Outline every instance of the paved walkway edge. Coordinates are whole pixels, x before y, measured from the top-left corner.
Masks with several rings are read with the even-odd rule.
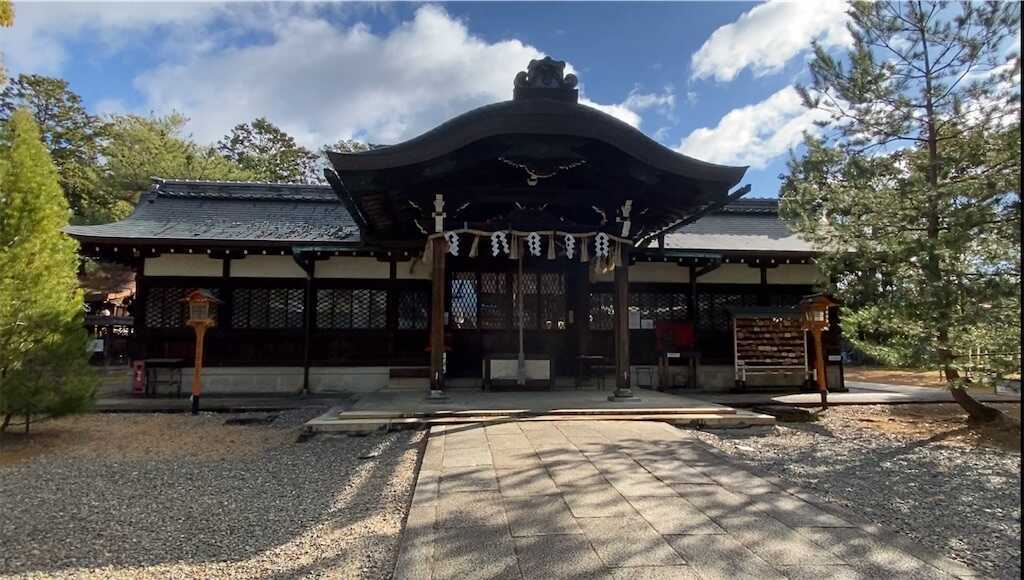
[[[424,443],[409,511],[401,537],[393,575],[394,580],[430,580],[434,567],[434,548],[437,530],[438,514],[439,483],[445,444],[442,429],[432,428]],[[853,524],[854,528],[876,537],[881,543],[895,547],[948,575],[961,578],[973,578],[982,576],[962,564],[873,523],[857,513],[841,507],[755,466],[741,461],[716,448],[694,438],[694,442],[729,466],[764,479],[784,492]],[[677,429],[670,425],[662,423],[664,429]]]

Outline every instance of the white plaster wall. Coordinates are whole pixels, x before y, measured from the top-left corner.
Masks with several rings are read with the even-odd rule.
[[[745,264],[724,264],[714,270],[698,278],[698,284],[760,284],[760,272],[759,268],[752,268]]]
[[[405,262],[397,262],[396,267],[396,279],[404,279],[427,280],[431,279],[431,269],[421,260],[412,260]]]
[[[297,394],[302,390],[303,374],[303,367],[204,367],[202,381],[204,395],[267,394]],[[191,390],[193,371],[192,367],[182,368],[182,392],[188,394]]]
[[[294,260],[291,256],[277,256],[249,255],[242,259],[232,260],[230,268],[231,278],[306,278],[305,272]]]
[[[184,276],[207,277],[221,277],[223,272],[223,262],[219,259],[213,259],[203,254],[165,254],[158,257],[145,259],[144,272],[145,276]]]
[[[302,390],[303,367],[208,367],[203,370],[203,395],[263,394],[267,395],[296,394]],[[384,389],[391,382],[400,382],[389,378],[389,366],[373,367],[311,367],[310,372],[310,389],[311,393],[372,392]],[[698,370],[698,390],[711,391],[726,391],[735,388],[734,369],[733,365],[699,365]],[[797,388],[801,379],[798,373],[782,376],[758,375],[748,377],[748,386],[788,386]],[[634,388],[657,386],[657,374],[654,366],[634,365],[631,369],[631,381]],[[832,390],[841,390],[839,365],[828,365],[829,385]],[[452,379],[448,381],[450,388],[479,388],[479,379]],[[183,368],[182,373],[182,393],[187,394],[191,390],[192,368]],[[612,388],[614,377],[606,377],[605,388]],[[560,386],[571,386],[572,381],[563,384],[560,380]],[[425,379],[412,379],[419,382]]]
[[[823,281],[822,276],[816,265],[812,264],[783,264],[773,268],[767,269],[767,282],[770,284],[803,284],[812,285]]]
[[[382,389],[388,385],[390,367],[382,366],[378,367],[310,367],[310,392],[317,393],[359,392],[363,393],[376,391]]]
[[[372,257],[333,257],[316,263],[316,278],[348,278],[371,279],[387,279],[389,275],[389,264]]]
[[[689,268],[685,266],[680,266],[672,262],[639,262],[630,267],[629,272],[629,281],[634,282],[673,283],[685,283],[689,281]]]

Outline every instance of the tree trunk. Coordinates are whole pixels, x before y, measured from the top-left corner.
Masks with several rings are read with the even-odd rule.
[[[999,410],[985,405],[975,399],[963,388],[951,386],[950,390],[954,399],[968,414],[968,422],[975,424],[984,423],[1001,422],[1005,419],[1005,415]]]
[[[13,413],[9,413],[4,416],[2,424],[0,424],[0,433],[5,432],[11,421],[13,417]]]
[[[959,378],[959,373],[953,365],[954,356],[949,334],[950,309],[953,307],[948,286],[950,282],[943,274],[942,264],[937,251],[940,227],[939,188],[939,166],[940,160],[933,88],[933,72],[929,52],[928,37],[922,4],[919,0],[916,4],[925,69],[924,74],[925,87],[924,98],[926,112],[925,125],[928,158],[927,179],[930,191],[927,212],[927,234],[928,242],[925,272],[927,280],[937,294],[938,302],[937,307],[939,318],[935,336],[936,340],[936,352],[945,378],[949,385],[954,400],[965,410],[971,423],[986,423],[1005,418],[999,410],[986,406],[976,400],[963,388],[959,388],[955,383]]]

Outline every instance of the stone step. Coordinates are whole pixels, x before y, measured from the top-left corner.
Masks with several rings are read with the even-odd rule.
[[[659,421],[678,426],[719,428],[736,428],[753,426],[774,425],[775,419],[769,415],[742,411],[731,413],[705,413],[649,414],[645,412],[591,415],[549,415],[545,414],[528,416],[504,415],[462,415],[417,417],[340,418],[329,413],[307,422],[306,429],[315,432],[367,432],[406,429],[416,429],[439,425],[479,423],[490,423],[506,421],[591,421],[596,420],[619,421]]]
[[[388,392],[426,392],[429,386],[429,378],[419,377],[390,377],[387,384],[382,390]]]
[[[738,411],[733,408],[714,405],[702,406],[655,408],[577,408],[555,409],[486,409],[407,411],[345,411],[337,413],[337,418],[344,419],[426,418],[439,417],[487,417],[492,416],[503,417],[514,416],[518,417],[545,416],[579,416],[594,417],[629,414],[660,415],[721,414],[734,414]]]

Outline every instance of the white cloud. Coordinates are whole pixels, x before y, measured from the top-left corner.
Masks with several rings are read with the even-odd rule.
[[[801,143],[804,131],[816,132],[820,129],[813,123],[828,120],[828,114],[822,111],[805,108],[796,90],[790,85],[758,103],[733,110],[721,118],[717,126],[696,129],[683,139],[677,149],[682,153],[707,161],[726,164],[749,165],[755,168],[763,168],[773,159],[784,154],[790,149]]]
[[[311,148],[343,138],[356,138],[378,143],[392,143],[407,139],[475,106],[510,98],[515,73],[526,69],[529,60],[545,56],[539,49],[514,39],[491,43],[471,33],[464,22],[450,16],[441,6],[420,6],[412,18],[380,33],[350,17],[353,11],[370,10],[341,4],[267,3],[231,3],[129,4],[63,4],[61,13],[46,5],[32,4],[18,10],[17,43],[0,32],[10,71],[57,74],[70,63],[69,44],[87,40],[98,45],[98,51],[113,59],[137,49],[156,51],[161,64],[138,74],[133,82],[138,98],[119,94],[100,99],[93,108],[100,112],[127,112],[129,100],[137,113],[178,111],[191,119],[188,129],[199,142],[215,142],[235,125],[263,115]],[[621,103],[601,104],[581,96],[581,101],[639,128],[647,111],[670,116],[676,101],[670,87],[663,92],[643,93],[634,88]]]
[[[206,2],[135,2],[131,3],[39,2],[32,3],[18,2],[15,6],[16,14],[14,27],[0,31],[0,50],[7,66],[13,72],[28,72],[53,75],[59,74],[68,59],[66,42],[85,39],[111,50],[132,42],[143,42],[158,26],[175,25],[182,31],[194,30],[198,26],[226,12],[225,5]]]
[[[640,128],[643,120],[641,112],[653,111],[672,120],[675,106],[675,97],[672,87],[667,87],[663,93],[642,93],[635,87],[624,100],[619,103],[606,105],[597,103],[587,98],[581,89],[579,102],[584,105],[592,107],[612,116],[636,128]]]
[[[641,113],[652,109],[663,116],[671,117],[675,104],[675,96],[670,88],[662,93],[641,93],[635,89],[620,103],[606,105],[594,102],[581,93],[579,101],[581,104],[592,107],[612,116],[636,128],[640,128],[643,120]]]
[[[190,117],[197,140],[215,140],[233,125],[264,115],[309,146],[355,136],[384,144],[406,138],[477,105],[510,98],[514,76],[542,52],[515,39],[491,44],[471,35],[464,24],[436,6],[422,6],[411,20],[401,24],[385,35],[374,34],[366,25],[336,26],[322,18],[298,15],[281,20],[264,43],[209,52],[182,62],[164,65],[137,78],[136,87],[146,97],[147,107],[159,111],[178,110]]]
[[[476,106],[511,98],[514,75],[525,68],[530,60],[545,56],[539,49],[514,39],[490,43],[472,34],[463,22],[451,17],[440,7],[428,5],[419,8],[412,19],[381,35],[360,24],[344,27],[312,15],[294,15],[280,19],[263,44],[204,52],[187,60],[148,71],[136,80],[136,87],[146,98],[145,110],[167,111],[176,109],[192,119],[190,128],[199,141],[215,141],[234,125],[264,115],[296,137],[298,141],[312,148],[342,138],[357,138],[379,143],[394,143],[411,137]],[[582,97],[581,101],[639,128],[642,121],[641,112],[649,109],[668,110],[675,102],[672,93],[644,94],[633,91],[622,103],[605,105]]]
[[[692,78],[713,78],[720,81],[730,81],[745,68],[749,67],[758,76],[778,71],[793,57],[810,47],[812,41],[817,40],[824,46],[846,46],[852,41],[846,26],[848,4],[842,0],[821,0],[789,1],[773,0],[755,7],[740,16],[738,20],[718,28],[691,58]]]
[[[624,103],[604,105],[595,102],[581,95],[579,99],[579,103],[596,109],[614,117],[638,129],[642,122],[642,118],[640,114],[626,106]]]

